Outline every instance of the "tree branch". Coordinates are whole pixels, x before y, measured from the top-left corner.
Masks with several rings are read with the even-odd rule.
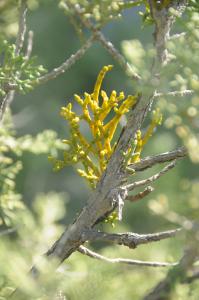
[[[135,182],[124,186],[124,188],[128,190],[129,191],[131,191],[136,188],[153,182],[160,178],[162,176],[170,170],[175,167],[176,163],[175,161],[173,162],[172,162],[165,167],[159,172],[152,176],[146,179]]]
[[[126,199],[127,200],[131,202],[133,202],[138,201],[142,199],[155,190],[154,189],[154,188],[150,186],[147,186],[144,190],[134,195],[128,195]]]
[[[79,5],[80,4],[72,5],[69,3],[67,3],[68,8],[69,6],[79,18],[83,25],[92,32],[95,37],[95,39],[99,41],[102,45],[117,62],[128,76],[135,80],[140,80],[141,78],[138,74],[134,72],[129,63],[125,60],[124,56],[120,54],[120,53],[111,42],[112,41],[107,40],[103,33],[97,28],[96,28],[88,18],[84,18],[82,11]],[[62,7],[64,8],[67,5],[65,4],[63,2]]]
[[[106,39],[102,32],[98,31],[96,34],[96,38],[109,53],[118,63],[124,71],[128,76],[135,80],[139,80],[142,78],[135,72],[134,72],[129,63],[125,60],[124,56],[120,54],[120,53],[115,47],[112,43],[111,41]]]
[[[20,12],[19,19],[19,27],[16,41],[16,45],[15,54],[18,55],[19,55],[22,48],[23,48],[25,36],[26,30],[26,17],[28,8],[27,7],[27,0],[21,0]]]
[[[131,175],[133,170],[136,171],[143,171],[154,166],[154,165],[163,163],[183,158],[187,155],[187,151],[185,147],[181,147],[183,148],[179,148],[173,151],[163,153],[153,156],[149,156],[145,158],[140,160],[141,161],[133,164],[128,165],[127,173],[129,168],[131,173]]]
[[[75,64],[85,53],[92,45],[95,38],[95,37],[96,36],[92,35],[79,50],[77,50],[75,54],[73,54],[64,62],[59,66],[53,69],[53,70],[46,74],[40,77],[35,81],[35,85],[38,85],[43,84],[50,80],[54,79],[58,76],[62,74]],[[17,38],[16,43],[16,49],[15,53],[18,55],[23,46],[26,29],[26,26],[27,0],[22,0],[21,3],[19,22],[19,29]],[[16,86],[7,85],[7,87],[6,88],[8,92],[6,96],[2,99],[0,109],[0,123],[1,121],[4,113],[6,109],[10,104],[12,101],[14,97]],[[26,51],[26,57],[28,60],[30,56],[32,51],[33,33],[31,30],[29,33],[27,50]]]
[[[50,80],[54,79],[58,76],[62,74],[66,71],[79,60],[92,45],[93,44],[94,36],[95,35],[92,35],[79,50],[77,50],[75,54],[73,54],[64,62],[58,67],[54,68],[53,70],[37,79],[36,84],[41,84],[45,83]]]
[[[173,34],[173,35],[169,37],[169,40],[174,40],[186,35],[188,33],[184,32],[180,32],[182,33]]]
[[[101,240],[101,241],[114,243],[119,245],[123,245],[129,247],[130,249],[134,249],[138,246],[142,244],[147,244],[152,242],[156,242],[161,240],[173,237],[181,231],[181,228],[161,232],[149,234],[140,234],[128,232],[126,233],[108,233],[92,230],[86,231],[83,233],[83,237],[85,241],[94,241]]]
[[[157,97],[165,97],[170,96],[175,97],[179,96],[182,97],[188,95],[192,95],[194,92],[194,90],[184,90],[180,91],[174,91],[166,93],[157,93],[153,96],[156,98]]]
[[[151,80],[148,83],[148,87],[138,99],[136,104],[129,114],[129,118],[126,126],[119,140],[115,150],[100,181],[97,186],[96,190],[92,193],[87,204],[76,219],[63,233],[46,254],[50,258],[56,258],[58,264],[62,262],[71,255],[74,251],[78,251],[91,257],[113,263],[121,263],[142,266],[177,266],[178,263],[145,262],[136,260],[117,258],[107,258],[88,249],[81,245],[85,242],[84,237],[85,232],[92,229],[99,218],[112,211],[120,202],[124,200],[126,196],[123,192],[126,188],[130,189],[150,183],[156,180],[161,176],[175,166],[175,161],[164,168],[158,173],[145,180],[138,181],[126,186],[121,187],[122,181],[124,177],[124,159],[122,153],[128,149],[137,131],[141,126],[151,106],[151,103],[156,93],[155,87],[158,81],[157,73],[160,73],[161,68],[167,61],[167,55],[166,42],[169,38],[169,34],[173,20],[173,15],[171,21],[169,11],[159,11],[158,13],[153,11],[153,15],[155,19],[156,32],[155,33],[155,42],[157,54],[151,76]],[[92,44],[96,37],[94,34],[80,49],[60,66],[49,73],[41,77],[37,80],[37,84],[41,84],[56,77],[64,72],[77,61],[77,59],[81,58],[86,51]],[[150,236],[151,241],[165,238],[172,235],[173,233],[159,233],[159,236],[156,235]],[[153,161],[148,159],[147,166],[145,160],[145,169],[157,163],[163,162],[163,155],[162,160],[154,159]],[[38,275],[37,267],[32,267],[32,274]],[[143,244],[148,242],[146,234],[141,243]],[[167,156],[167,161],[175,159]],[[179,1],[174,1],[171,2],[177,4]],[[143,160],[140,165],[143,169]],[[127,239],[124,242],[130,243]]]
[[[30,58],[32,51],[33,46],[33,42],[34,32],[30,30],[28,33],[27,47],[26,52],[26,59],[28,60]]]
[[[89,230],[96,224],[97,220],[113,210],[121,201],[126,194],[121,192],[125,189],[121,189],[122,180],[124,179],[124,170],[123,153],[130,147],[132,139],[134,139],[136,132],[141,126],[149,109],[150,109],[151,101],[155,93],[154,80],[157,82],[157,77],[158,67],[156,67],[152,73],[151,79],[148,83],[148,87],[138,99],[136,104],[131,112],[130,112],[127,124],[120,138],[113,154],[102,177],[95,190],[90,197],[87,204],[73,223],[65,230],[61,236],[48,251],[46,255],[51,258],[56,257],[59,262],[60,263],[67,258],[83,244],[84,242],[82,235],[85,231]],[[163,22],[160,26],[166,26],[167,28],[161,30],[162,34],[165,34],[165,40],[168,40],[171,22],[169,22],[170,14],[168,11],[163,11],[164,16],[168,17],[168,23]],[[156,180],[156,176],[158,178],[170,168],[174,167],[173,163],[156,175],[153,180],[145,180],[144,184]],[[163,63],[160,59],[160,48],[156,59],[159,60],[159,72]],[[157,35],[156,41],[160,38],[160,34]],[[171,1],[176,4],[179,1]],[[159,27],[155,29],[159,30]],[[120,201],[119,198],[123,198]]]
[[[92,258],[93,258],[104,261],[110,263],[119,263],[123,264],[139,266],[156,267],[166,267],[175,266],[178,264],[176,263],[158,262],[152,262],[146,261],[134,260],[122,258],[108,258],[99,254],[95,252],[90,250],[87,248],[83,246],[80,246],[77,251]]]

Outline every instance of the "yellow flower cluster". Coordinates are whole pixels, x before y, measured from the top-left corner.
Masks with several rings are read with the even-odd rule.
[[[74,95],[74,99],[82,107],[82,115],[77,115],[72,109],[72,104],[70,103],[65,107],[61,107],[61,116],[68,121],[70,129],[70,140],[63,140],[63,142],[69,145],[69,151],[65,151],[63,160],[58,160],[52,157],[48,158],[53,162],[55,170],[60,170],[65,166],[81,162],[84,168],[77,170],[79,174],[87,179],[92,187],[94,188],[102,173],[106,168],[108,162],[115,148],[114,137],[118,124],[122,116],[126,114],[136,103],[137,97],[132,95],[125,97],[123,92],[117,94],[116,91],[112,91],[109,98],[105,91],[101,90],[102,82],[107,72],[112,69],[111,65],[103,67],[98,76],[95,84],[93,94],[85,93],[83,99],[78,95]],[[91,137],[90,142],[80,131],[81,121],[85,121],[89,126]]]
[[[114,138],[118,124],[122,116],[129,112],[129,111],[136,103],[138,95],[130,96],[125,97],[123,92],[117,94],[116,91],[112,91],[109,98],[105,91],[101,90],[101,86],[104,78],[107,72],[112,69],[111,65],[103,67],[98,76],[94,87],[93,94],[85,93],[83,98],[75,94],[74,97],[75,101],[80,105],[82,112],[79,116],[72,109],[72,104],[70,103],[66,106],[61,108],[61,116],[69,123],[70,133],[70,140],[63,140],[63,142],[69,146],[68,150],[64,151],[63,160],[58,160],[53,157],[49,157],[49,159],[54,165],[54,170],[58,171],[59,170],[66,166],[78,163],[82,163],[83,169],[77,169],[80,176],[85,178],[93,188],[95,187],[105,169],[110,158],[116,146],[116,142],[114,142]],[[128,167],[128,164],[138,162],[140,159],[140,155],[143,148],[152,134],[156,125],[161,122],[161,115],[157,109],[153,114],[152,121],[143,137],[140,130],[137,131],[136,136],[127,152],[123,153],[124,157],[125,166]],[[86,122],[90,130],[90,139],[87,139],[82,133],[80,129],[82,122]]]

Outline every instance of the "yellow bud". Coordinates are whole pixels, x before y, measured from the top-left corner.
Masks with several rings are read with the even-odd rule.
[[[100,154],[102,157],[106,155],[107,154],[107,150],[105,149],[103,150],[102,151],[101,149]]]
[[[70,111],[72,110],[72,103],[70,103],[65,107]]]
[[[82,106],[84,103],[84,102],[79,95],[75,94],[74,93],[74,98],[78,103],[79,104]]]
[[[136,135],[138,140],[142,139],[141,138],[141,131],[139,130],[137,130]]]
[[[117,97],[117,101],[120,101],[124,99],[125,97],[124,92],[120,92],[119,96]]]
[[[72,162],[76,163],[78,161],[77,156],[75,156],[72,158]]]

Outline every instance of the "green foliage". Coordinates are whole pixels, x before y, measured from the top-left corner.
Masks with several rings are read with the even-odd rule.
[[[5,117],[4,126],[0,126],[0,164],[1,168],[0,179],[0,226],[3,225],[10,226],[14,221],[17,216],[17,211],[22,209],[24,206],[22,201],[21,196],[16,189],[16,178],[18,174],[22,168],[22,164],[19,158],[26,152],[30,152],[34,154],[50,153],[56,155],[58,149],[62,149],[63,147],[61,141],[57,140],[57,136],[55,132],[48,130],[38,134],[35,138],[29,135],[17,138],[12,123],[10,113]]]
[[[184,19],[178,18],[179,29],[187,34],[175,39],[171,39],[168,43],[169,57],[172,63],[167,64],[161,71],[161,80],[158,86],[158,90],[162,92],[163,94],[158,103],[159,108],[164,114],[164,126],[168,129],[172,129],[171,135],[176,135],[181,139],[188,149],[191,160],[197,163],[199,161],[198,150],[198,138],[197,134],[198,130],[197,120],[199,115],[198,109],[199,105],[198,97],[199,93],[198,63],[199,59],[198,53],[199,45],[199,38],[198,34],[199,24],[199,20],[198,13],[192,10],[188,11]],[[147,92],[148,87],[147,83],[150,79],[149,65],[154,56],[154,50],[151,44],[144,46],[139,42],[141,41],[134,40],[130,41],[123,41],[122,44],[123,51],[125,55],[132,64],[133,69],[143,77],[143,83],[141,90]],[[185,90],[192,90],[193,94],[190,101],[187,101],[187,96],[166,96],[167,92],[178,91],[183,91]]]
[[[0,3],[0,16],[1,14],[0,23],[0,37],[2,36],[7,38],[8,36],[11,37],[15,36],[17,31],[16,29],[17,15],[16,4],[16,0],[2,0]]]
[[[145,1],[141,1],[145,4],[144,9],[144,11],[139,11],[139,14],[142,18],[143,25],[150,25],[154,23],[153,19],[151,15],[149,2],[147,0],[143,0]]]
[[[155,135],[151,151],[160,151],[162,144],[162,151],[167,151],[166,143],[172,148],[178,145],[184,144],[188,150],[189,158],[193,164],[187,162],[182,172],[181,178],[176,181],[173,177],[174,183],[172,194],[160,192],[149,201],[149,207],[153,214],[160,216],[176,223],[181,214],[190,218],[196,219],[199,214],[199,207],[197,199],[198,187],[198,179],[196,175],[190,178],[192,171],[195,175],[199,161],[198,123],[199,113],[199,87],[198,66],[199,58],[198,54],[199,44],[199,38],[198,34],[199,26],[199,19],[197,11],[197,7],[192,7],[187,10],[184,18],[177,18],[178,32],[186,32],[186,34],[175,39],[171,39],[168,43],[169,56],[172,61],[162,69],[161,76],[161,80],[158,86],[158,91],[162,92],[162,96],[158,100],[158,106],[164,115],[163,125],[165,129],[161,135]],[[153,46],[149,44],[144,46],[136,39],[131,41],[123,41],[122,45],[124,53],[135,69],[144,79],[146,88],[150,75],[148,72],[149,61],[153,58],[154,53]],[[171,96],[167,95],[168,92],[183,91],[187,90],[193,90],[192,94],[188,94],[176,96]],[[171,215],[171,208],[175,211]],[[171,181],[168,187],[170,190]],[[170,199],[178,199],[175,201]]]
[[[189,9],[194,12],[199,12],[199,2],[196,0],[189,0],[188,3],[188,9]]]
[[[18,213],[13,225],[16,231],[10,236],[5,234],[7,230],[1,230],[0,233],[0,286],[0,299],[4,300],[9,298],[9,296],[13,290],[13,287],[19,286],[23,286],[20,296],[16,296],[18,300],[33,299],[48,299],[56,294],[55,284],[59,289],[61,275],[50,271],[53,267],[53,263],[46,268],[47,264],[44,258],[39,258],[40,253],[44,252],[53,240],[56,239],[61,232],[62,227],[56,223],[65,215],[65,202],[66,194],[61,194],[50,193],[46,195],[39,194],[34,202],[32,213],[26,208]],[[43,273],[37,284],[30,276],[27,276],[30,266],[30,262],[35,262],[39,260],[40,262],[40,269]],[[45,287],[45,293],[42,287],[41,286]]]
[[[16,90],[22,93],[26,93],[33,89],[33,87],[37,78],[46,71],[40,64],[39,66],[35,65],[35,58],[27,59],[27,57],[21,54],[17,56],[15,46],[14,44],[10,45],[5,39],[1,44],[1,51],[0,55],[2,56],[2,63],[0,69],[0,94],[4,96],[9,88],[13,86]]]
[[[168,129],[172,129],[183,142],[186,146],[189,152],[190,157],[193,162],[198,163],[199,161],[198,149],[199,145],[198,140],[198,127],[197,122],[199,114],[199,100],[198,102],[199,90],[198,63],[199,59],[198,51],[199,47],[199,38],[198,34],[199,26],[199,17],[197,12],[188,12],[185,21],[179,20],[181,30],[186,32],[186,35],[174,40],[169,41],[168,47],[172,61],[172,64],[170,64],[163,70],[161,87],[164,92],[165,88],[171,91],[178,90],[182,91],[185,90],[192,90],[194,94],[190,96],[190,101],[187,101],[186,96],[182,97],[178,97],[172,98],[171,96],[168,105],[164,96],[161,98],[160,103],[161,108],[167,112],[167,116],[165,119],[165,125]]]
[[[0,179],[0,225],[10,225],[11,219],[16,218],[16,210],[24,207],[21,201],[21,196],[17,193],[16,188],[16,177],[22,167],[21,162],[12,157],[12,151],[15,141],[13,137],[13,130],[8,116],[5,122],[5,126],[0,128],[0,164],[1,168]]]
[[[66,14],[71,17],[71,19],[72,23],[77,31],[81,30],[81,25],[78,21],[73,13],[73,10],[70,9],[70,5],[80,5],[82,10],[82,16],[95,22],[96,27],[100,28],[112,20],[120,18],[123,11],[123,10],[138,6],[145,4],[147,5],[147,1],[142,0],[136,1],[113,0],[96,0],[92,1],[86,0],[79,1],[75,0],[65,1],[66,0],[61,0],[60,3],[60,7],[63,8]]]

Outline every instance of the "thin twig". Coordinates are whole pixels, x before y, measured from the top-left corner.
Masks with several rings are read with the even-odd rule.
[[[5,83],[3,86],[3,90],[7,93],[16,89],[17,88],[17,84],[8,82],[9,83]]]
[[[175,161],[173,162],[172,162],[165,167],[159,172],[152,176],[146,179],[142,180],[126,185],[124,188],[128,190],[129,191],[130,191],[136,188],[144,185],[149,184],[157,180],[158,179],[170,170],[175,167],[176,163]]]
[[[27,5],[27,0],[21,0],[20,12],[19,21],[19,27],[16,41],[16,45],[15,54],[18,55],[23,47],[25,37],[26,29],[26,23]]]
[[[186,32],[182,32],[182,33],[173,34],[173,35],[169,37],[169,40],[174,40],[186,35],[187,33]]]
[[[9,92],[8,93],[5,97],[4,95],[4,99],[3,97],[0,107],[0,123],[2,122],[3,116],[5,112],[7,107],[9,106],[12,101],[14,97],[15,92],[13,90]]]
[[[97,253],[83,246],[80,246],[78,249],[79,252],[90,257],[110,263],[118,263],[132,265],[140,266],[155,267],[165,267],[176,266],[178,263],[157,262],[153,262],[136,260],[121,258],[108,258]]]
[[[109,53],[119,64],[128,76],[135,80],[139,80],[141,79],[140,75],[139,75],[134,71],[133,70],[130,65],[125,59],[123,55],[117,50],[111,41],[107,40],[102,32],[98,31],[96,35],[95,36],[96,38]]]
[[[33,42],[34,32],[30,30],[28,33],[27,47],[26,52],[26,56],[25,56],[27,60],[30,58],[32,51],[33,46]]]
[[[131,173],[131,175],[133,170],[136,171],[142,171],[152,167],[157,164],[159,164],[171,161],[178,159],[184,158],[186,156],[187,152],[186,148],[184,147],[182,147],[173,151],[167,152],[152,156],[149,156],[145,158],[140,160],[141,161],[133,164],[128,165],[127,173],[129,168]]]
[[[161,232],[149,234],[139,234],[130,232],[124,233],[107,233],[99,231],[93,230],[89,230],[84,232],[83,235],[83,239],[86,241],[95,241],[100,240],[104,242],[109,242],[114,243],[119,245],[123,245],[128,247],[131,249],[133,249],[140,245],[158,241],[176,236],[182,229],[181,228],[177,228],[177,229]]]
[[[54,68],[53,70],[37,79],[36,82],[36,84],[41,84],[45,83],[50,80],[54,79],[58,76],[64,73],[82,57],[88,49],[92,46],[94,38],[93,34],[78,51],[74,54],[73,54],[64,62],[58,67]]]
[[[185,90],[181,91],[176,91],[165,93],[155,93],[154,97],[164,97],[171,96],[173,97],[180,96],[182,97],[188,95],[192,95],[194,92],[194,90]]]
[[[126,200],[131,201],[129,202],[133,202],[138,201],[142,199],[155,190],[154,189],[154,188],[150,186],[147,186],[144,190],[134,195],[131,195],[127,196]]]

